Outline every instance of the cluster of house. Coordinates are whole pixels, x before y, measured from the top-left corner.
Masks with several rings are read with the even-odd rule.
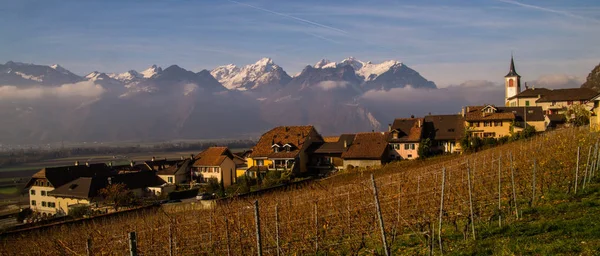
[[[45,168],[34,174],[28,184],[31,210],[45,214],[54,215],[68,214],[70,208],[79,205],[89,205],[99,198],[99,190],[113,183],[123,183],[138,196],[159,195],[174,191],[177,185],[203,183],[213,179],[227,187],[234,184],[240,176],[260,177],[271,171],[285,171],[295,174],[334,169],[339,170],[349,167],[368,168],[396,160],[418,159],[419,144],[424,139],[431,139],[431,151],[442,153],[452,153],[461,152],[460,140],[465,136],[485,138],[500,138],[521,131],[531,125],[538,133],[565,123],[564,113],[573,105],[582,105],[591,112],[591,124],[600,124],[599,93],[589,89],[581,88],[552,90],[532,87],[521,92],[520,76],[516,73],[514,62],[511,57],[510,71],[505,77],[505,106],[486,105],[465,107],[457,114],[425,116],[395,119],[385,132],[368,132],[327,137],[323,136],[312,126],[284,126],[276,127],[263,134],[252,150],[233,154],[227,147],[211,147],[196,155],[174,161],[153,159],[142,163],[117,166],[110,164],[90,164]]]

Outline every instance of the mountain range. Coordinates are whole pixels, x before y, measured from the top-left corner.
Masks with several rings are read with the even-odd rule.
[[[436,84],[422,77],[419,73],[400,62],[392,60],[379,63],[363,62],[351,57],[338,62],[323,60],[308,66],[292,77],[270,58],[263,58],[252,64],[238,67],[232,64],[195,72],[173,65],[164,69],[154,65],[143,71],[130,70],[122,73],[106,73],[95,71],[81,77],[56,64],[48,66],[14,62],[10,61],[0,67],[0,117],[7,125],[0,126],[0,144],[41,143],[63,141],[150,141],[180,139],[255,138],[270,127],[280,125],[313,124],[323,134],[377,130],[381,129],[381,121],[356,99],[369,90],[387,90],[409,86],[416,88],[436,88]]]

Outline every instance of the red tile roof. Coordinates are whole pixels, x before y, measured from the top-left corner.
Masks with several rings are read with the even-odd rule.
[[[310,138],[322,142],[323,140],[321,136],[316,131],[313,126],[278,126],[262,135],[257,144],[253,147],[252,152],[249,157],[254,158],[258,157],[277,158],[294,158],[298,155],[311,135],[317,138]],[[287,144],[291,145],[290,151],[288,153],[283,146]],[[278,152],[274,152],[273,145],[277,145],[281,148]]]

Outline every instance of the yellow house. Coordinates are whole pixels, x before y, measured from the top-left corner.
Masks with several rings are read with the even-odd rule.
[[[443,153],[456,153],[462,151],[460,141],[465,135],[465,120],[463,116],[459,114],[453,115],[429,115],[424,118],[425,123],[424,128],[425,138],[430,138],[432,141],[432,150]]]
[[[127,190],[133,192],[134,195],[140,197],[156,193],[156,191],[151,191],[147,188],[152,187],[160,188],[164,182],[157,177],[152,171],[143,171],[107,176],[81,177],[65,184],[48,193],[56,199],[56,210],[58,215],[68,215],[74,206],[94,206],[98,203],[102,203],[103,199],[100,194],[100,190],[112,184],[124,184]],[[158,191],[159,194],[167,191]]]
[[[190,172],[190,168],[191,160],[187,159],[176,163],[170,166],[165,169],[156,172],[157,176],[162,179],[165,183],[177,185],[182,184],[188,181],[188,177]]]
[[[225,147],[210,147],[194,157],[191,167],[192,175],[193,180],[201,182],[207,182],[211,179],[216,179],[219,183],[223,182],[223,186],[227,187],[235,183],[236,179],[236,166],[233,154]]]
[[[262,135],[257,144],[253,147],[252,152],[247,159],[248,170],[254,170],[253,166],[265,166],[270,170],[291,171],[294,173],[302,173],[307,171],[309,158],[307,150],[311,144],[317,142],[322,143],[323,139],[313,126],[282,126],[274,128]]]
[[[91,177],[99,175],[107,175],[111,172],[107,165],[103,164],[79,164],[77,161],[74,166],[69,166],[46,168],[42,169],[33,175],[24,188],[28,188],[30,209],[41,214],[51,216],[59,213],[58,208],[59,210],[57,198],[52,195],[53,190],[66,184],[80,177]]]
[[[550,120],[544,115],[541,107],[497,107],[490,104],[485,106],[470,106],[463,110],[465,121],[466,130],[469,135],[482,138],[500,138],[505,136],[509,136],[514,132],[519,132],[527,126],[533,126],[537,132],[545,131]]]

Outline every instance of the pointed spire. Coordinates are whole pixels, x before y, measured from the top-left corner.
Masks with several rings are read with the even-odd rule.
[[[520,77],[516,71],[514,63],[514,60],[512,52],[511,53],[511,60],[509,72],[505,77],[512,77],[517,76],[515,77]]]

